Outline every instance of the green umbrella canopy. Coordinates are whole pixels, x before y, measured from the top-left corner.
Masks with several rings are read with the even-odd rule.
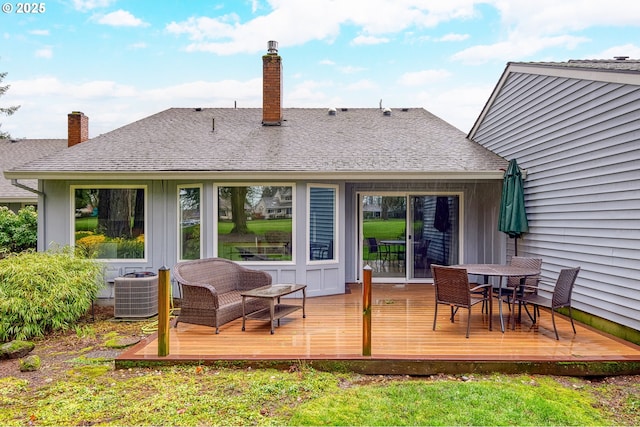
[[[509,237],[516,238],[520,237],[523,233],[528,231],[528,224],[524,202],[523,180],[516,159],[510,160],[508,168],[504,175],[498,226],[499,231],[507,233]]]

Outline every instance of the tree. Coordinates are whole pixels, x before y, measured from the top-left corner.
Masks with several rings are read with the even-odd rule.
[[[19,106],[5,107],[7,108],[0,107],[0,115],[4,115],[9,116],[11,115],[21,107]],[[0,84],[0,97],[6,93],[10,87],[9,85],[1,86]],[[10,134],[0,130],[0,139],[10,139]],[[7,74],[7,72],[0,72],[0,82],[1,84]],[[1,128],[1,123],[0,126]]]
[[[234,226],[231,232],[233,234],[251,234],[247,224],[247,216],[244,209],[247,198],[248,188],[246,187],[231,187],[231,197],[232,217]]]

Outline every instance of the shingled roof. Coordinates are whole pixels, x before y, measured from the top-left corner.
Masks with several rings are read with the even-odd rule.
[[[640,60],[630,59],[626,57],[619,57],[619,59],[602,59],[580,60],[569,60],[566,62],[514,62],[509,64],[534,65],[541,66],[581,69],[585,69],[605,71],[619,71],[623,72],[627,71],[636,72],[640,72]]]
[[[144,175],[167,178],[171,177],[227,175],[275,176],[279,174],[336,178],[340,175],[386,178],[405,175],[455,175],[459,178],[472,177],[501,178],[506,164],[505,160],[466,138],[463,132],[421,108],[394,109],[386,116],[381,109],[338,109],[333,116],[327,109],[284,109],[282,126],[265,126],[261,125],[262,109],[188,108],[171,108],[94,138],[51,156],[12,169],[8,174],[14,178],[111,177],[140,177]]]
[[[14,140],[6,139],[0,139],[0,171],[7,170],[41,157],[64,150],[67,146],[67,139],[18,139]],[[0,176],[0,202],[6,203],[21,202],[36,202],[38,198],[36,194],[12,185],[10,180]],[[37,188],[37,184],[35,180],[32,181],[23,181],[21,183],[32,188]]]

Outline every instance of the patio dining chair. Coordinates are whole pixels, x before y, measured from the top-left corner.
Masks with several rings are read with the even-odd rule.
[[[520,295],[516,292],[515,301],[524,305],[525,310],[534,324],[537,322],[537,311],[539,307],[543,307],[548,308],[551,312],[552,321],[556,339],[559,340],[555,319],[555,311],[560,308],[568,308],[570,319],[574,334],[577,334],[572,316],[571,303],[572,292],[580,267],[575,268],[561,269],[553,290],[552,297],[548,298],[535,293],[524,293],[524,295]],[[533,306],[533,315],[529,312],[528,305]],[[515,321],[512,327],[515,330]]]
[[[431,265],[431,269],[435,287],[435,309],[433,327],[434,331],[436,328],[437,314],[439,304],[449,305],[451,309],[450,321],[454,324],[454,317],[459,308],[466,308],[468,312],[466,339],[469,338],[471,318],[471,307],[479,303],[487,303],[489,307],[489,330],[492,330],[492,321],[491,292],[488,292],[491,286],[490,284],[481,285],[471,288],[466,269],[435,265]]]
[[[508,277],[506,285],[502,290],[502,296],[511,311],[511,304],[516,292],[535,293],[537,292],[537,287],[540,280],[540,273],[539,275],[526,277],[524,283],[525,287],[521,288],[522,282],[522,277]],[[534,269],[541,273],[542,259],[540,258],[512,256],[509,261],[509,265],[519,267]],[[494,288],[494,292],[497,292],[497,288]]]
[[[388,248],[384,247],[380,245],[375,237],[367,237],[366,239],[369,250],[368,253],[368,260],[370,261],[373,255],[378,262],[384,263],[389,260]]]

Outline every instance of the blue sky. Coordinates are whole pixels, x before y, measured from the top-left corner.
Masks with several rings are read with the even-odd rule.
[[[640,2],[625,0],[271,0],[184,1],[172,0],[51,0],[37,3],[44,9],[38,13],[18,13],[19,2],[3,1],[0,17],[0,71],[9,73],[2,84],[12,86],[0,100],[1,107],[22,106],[12,117],[0,116],[1,129],[16,138],[67,138],[66,114],[79,110],[89,116],[90,138],[171,107],[262,107],[262,60],[269,39],[278,41],[284,67],[284,107],[379,107],[422,107],[468,133],[509,61],[565,61],[571,59],[609,59],[619,55],[640,59]]]

